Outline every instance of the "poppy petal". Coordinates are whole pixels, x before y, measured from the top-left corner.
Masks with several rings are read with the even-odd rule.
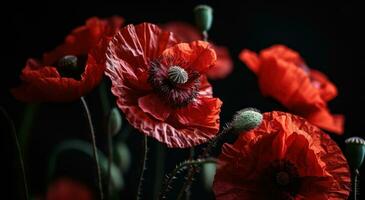
[[[198,127],[202,129],[202,130],[206,130],[207,134],[219,131],[219,118],[220,108],[222,103],[219,99],[215,98],[206,98],[200,97],[202,98],[198,98],[196,102],[190,104],[185,108],[179,109],[176,113],[176,117],[179,122],[183,125],[187,126]]]
[[[351,190],[351,183],[349,167],[346,160],[341,150],[333,140],[326,134],[316,127],[312,125],[302,118],[288,113],[273,111],[275,112],[263,113],[263,123],[258,127],[248,132],[241,133],[233,145],[229,144],[223,145],[222,153],[219,157],[218,165],[213,186],[213,189],[217,200],[224,199],[266,199],[275,198],[270,194],[282,194],[295,199],[347,199]],[[298,178],[299,184],[287,185],[283,191],[277,184],[276,179],[269,178],[277,176],[277,172],[283,172],[283,169],[289,176]],[[272,164],[278,161],[285,161],[291,165],[285,164],[275,165],[280,167],[273,171]],[[295,189],[288,191],[291,188]]]
[[[100,40],[103,36],[109,37],[113,36],[123,23],[124,19],[120,17],[113,17],[109,19],[100,19],[96,17],[92,17],[85,22],[87,23],[83,26],[75,28],[65,39],[64,43],[53,50],[43,55],[43,61],[45,65],[52,65],[56,63],[62,56],[67,55],[73,55],[78,56],[83,55],[87,55],[88,51],[97,45]]]
[[[258,56],[255,52],[245,49],[240,53],[239,58],[243,61],[244,61],[248,68],[254,72],[256,75],[259,71],[260,65],[260,61]]]
[[[209,43],[202,41],[196,41],[189,43],[180,43],[173,46],[165,50],[162,54],[163,57],[170,58],[178,58],[188,64],[188,69],[202,73],[206,73],[215,63],[217,58],[215,51],[211,47]]]
[[[168,106],[165,105],[161,103],[161,99],[155,94],[150,94],[143,97],[140,97],[138,100],[138,104],[141,109],[145,112],[148,113],[157,119],[162,121],[166,120],[172,111],[172,109]]]

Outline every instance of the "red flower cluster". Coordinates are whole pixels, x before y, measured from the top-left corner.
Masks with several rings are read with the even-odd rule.
[[[66,38],[64,43],[51,52],[44,54],[42,61],[37,61],[33,59],[28,60],[25,67],[22,71],[20,79],[24,82],[19,87],[12,89],[12,94],[19,100],[27,102],[64,101],[71,101],[81,97],[92,90],[101,81],[105,68],[105,49],[107,44],[110,39],[122,25],[123,19],[119,17],[115,17],[105,20],[94,17],[87,20],[86,25],[76,28]],[[80,70],[75,70],[76,75],[66,75],[59,71],[60,61],[67,56],[72,59]]]
[[[222,46],[212,45],[213,49],[216,51],[217,55],[217,61],[214,67],[211,68],[207,73],[207,77],[211,79],[222,79],[226,77],[232,72],[233,68],[233,63],[230,56],[227,48]],[[201,38],[201,36],[196,28],[186,23],[180,22],[173,22],[166,24],[162,27],[164,29],[163,30],[175,33],[180,40],[184,42],[189,42],[202,39]]]
[[[318,71],[309,69],[298,53],[282,45],[276,45],[261,51],[259,55],[249,50],[241,51],[240,58],[258,77],[259,85],[262,93],[266,96],[270,96],[276,99],[291,111],[305,118],[310,122],[326,130],[339,134],[343,133],[344,116],[340,115],[332,115],[327,106],[327,102],[337,96],[337,89],[328,79],[325,75]]]
[[[62,178],[51,184],[48,189],[46,197],[46,200],[93,200],[93,194],[90,189],[86,186],[78,182],[71,179],[66,178]]]
[[[263,121],[261,125],[255,129],[245,133],[241,133],[238,139],[233,145],[227,144],[223,146],[222,154],[219,157],[218,167],[214,182],[214,190],[217,200],[235,200],[244,199],[248,200],[273,199],[309,199],[314,200],[345,199],[349,196],[350,190],[350,176],[348,164],[340,149],[330,137],[319,129],[312,125],[302,118],[291,114],[280,112],[272,112],[263,114]]]
[[[147,135],[151,136],[170,147],[190,147],[202,143],[215,136],[219,128],[219,115],[222,102],[218,99],[212,97],[212,89],[205,76],[207,72],[215,64],[216,54],[207,42],[199,41],[188,43],[179,43],[172,33],[163,31],[153,24],[145,23],[135,26],[129,25],[121,29],[111,41],[107,50],[107,65],[106,74],[112,81],[112,92],[117,98],[117,103],[119,107],[125,114],[128,121],[136,128]]]

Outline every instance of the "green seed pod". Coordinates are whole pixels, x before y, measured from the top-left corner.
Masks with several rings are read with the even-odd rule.
[[[71,55],[67,55],[59,59],[59,60],[56,66],[57,68],[57,70],[62,77],[64,77],[73,78],[77,80],[81,80],[81,74],[83,73],[85,66],[83,63],[82,65],[80,61],[77,56]]]
[[[108,126],[108,128],[109,134],[116,135],[120,130],[122,126],[122,119],[120,113],[118,109],[114,107],[111,111],[109,115]]]
[[[213,20],[213,10],[210,6],[206,5],[199,5],[194,8],[195,18],[196,24],[200,31],[202,32],[207,31],[211,28]]]
[[[365,154],[365,140],[359,137],[352,137],[345,140],[346,146],[346,156],[350,166],[352,170],[354,170],[359,169],[362,164],[364,160]]]
[[[233,118],[232,125],[233,128],[235,132],[239,132],[248,131],[254,128],[255,128],[261,124],[263,117],[261,113],[257,109],[251,108],[247,108],[237,112]]]

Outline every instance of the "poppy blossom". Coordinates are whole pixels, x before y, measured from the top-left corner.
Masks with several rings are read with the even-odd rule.
[[[331,114],[327,106],[327,102],[337,96],[337,90],[334,84],[330,82],[324,74],[316,70],[308,68],[306,64],[299,54],[285,46],[281,45],[275,45],[267,49],[263,50],[258,54],[249,50],[243,50],[239,57],[258,77],[259,86],[263,95],[273,97],[281,103],[292,112],[305,118],[310,122],[325,130],[339,134],[343,133],[344,116]]]
[[[351,189],[351,182],[349,168],[346,159],[337,145],[330,137],[318,128],[308,122],[303,118],[287,113],[274,111],[269,113],[264,113],[261,125],[250,131],[241,134],[234,144],[224,144],[221,155],[219,157],[217,172],[215,178],[213,187],[217,200],[232,200],[245,199],[249,200],[253,199],[257,200],[266,199],[306,199],[321,200],[336,199],[347,199]]]
[[[228,50],[227,48],[222,46],[212,45],[212,46],[216,52],[217,56],[217,61],[214,67],[213,67],[208,71],[207,76],[209,78],[214,80],[217,79],[222,79],[226,77],[232,72],[233,68],[233,63]],[[182,22],[172,22],[167,24],[163,25],[163,30],[175,33],[176,35],[181,41],[186,42],[190,42],[195,40],[199,40],[201,39],[201,35],[200,35],[198,30],[193,26],[189,24]]]
[[[216,55],[208,42],[196,41],[189,43],[179,43],[173,33],[164,31],[155,25],[147,23],[143,23],[136,26],[129,25],[121,29],[110,42],[107,51],[107,60],[106,75],[112,80],[112,92],[117,98],[117,105],[125,114],[127,120],[136,128],[145,134],[154,138],[170,147],[185,148],[200,144],[215,136],[219,128],[219,115],[222,102],[217,98],[212,98],[212,89],[205,76],[206,72],[216,63]]]
[[[87,186],[80,183],[74,180],[67,178],[61,178],[49,186],[46,196],[46,200],[93,200],[93,194],[91,190]]]
[[[92,90],[101,81],[105,68],[105,56],[104,54],[107,43],[120,27],[123,23],[123,19],[119,17],[113,17],[109,19],[101,19],[94,17],[87,20],[85,25],[74,29],[65,39],[64,43],[52,51],[44,54],[42,60],[28,59],[25,67],[22,71],[20,78],[23,82],[20,86],[12,89],[12,93],[16,99],[27,102],[39,102],[54,101],[58,102],[65,101],[71,101],[81,97]]]

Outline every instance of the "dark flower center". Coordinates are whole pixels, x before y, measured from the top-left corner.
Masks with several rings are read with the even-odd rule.
[[[290,181],[290,178],[288,173],[283,171],[276,174],[276,182],[281,185],[283,186],[287,185]]]
[[[64,77],[73,78],[77,80],[81,80],[81,74],[84,72],[85,68],[85,58],[81,56],[79,57],[77,57],[73,55],[66,55],[60,59],[56,65],[58,71],[62,77]]]
[[[276,160],[271,163],[269,167],[264,170],[263,179],[263,185],[268,192],[268,194],[274,199],[293,199],[298,194],[300,186],[300,178],[297,169],[294,164],[287,160]]]
[[[163,101],[168,104],[175,107],[183,107],[187,105],[194,100],[198,93],[200,85],[200,75],[197,71],[189,70],[189,67],[187,63],[169,58],[161,58],[163,59],[158,59],[152,62],[150,67],[148,80],[151,85],[156,93],[160,96]]]

